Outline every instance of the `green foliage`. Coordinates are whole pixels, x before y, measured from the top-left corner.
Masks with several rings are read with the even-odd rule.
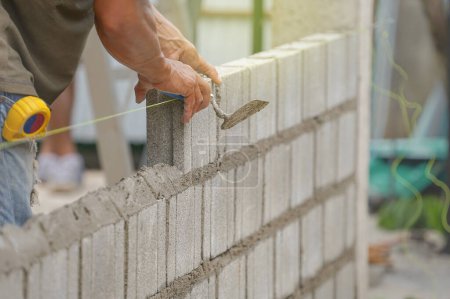
[[[378,223],[380,227],[388,230],[411,229],[409,228],[420,229],[431,229],[443,233],[445,233],[441,220],[441,216],[444,206],[444,202],[440,198],[434,197],[423,197],[423,208],[419,217],[412,227],[406,227],[415,213],[420,206],[416,200],[397,200],[386,203],[379,212],[378,217],[379,215]]]

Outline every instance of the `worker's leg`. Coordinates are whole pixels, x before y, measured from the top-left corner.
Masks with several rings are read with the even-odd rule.
[[[72,82],[52,105],[52,116],[49,125],[50,130],[69,126],[71,123],[72,110],[74,101],[74,86]],[[43,142],[40,151],[42,153],[52,153],[61,156],[78,152],[74,144],[70,131],[68,131],[45,138]]]
[[[43,140],[38,159],[39,163],[39,178],[48,184],[50,188],[59,191],[69,191],[77,187],[81,184],[84,167],[84,162],[82,156],[78,153],[70,131],[53,135],[48,137]],[[74,102],[74,85],[72,82],[51,106],[52,110],[52,117],[49,124],[49,129],[52,130],[70,126],[71,122],[72,110]]]
[[[34,174],[33,165],[36,152],[34,142],[26,142],[26,143],[0,150],[0,226],[8,223],[10,224],[23,225],[32,215],[30,204],[31,195],[33,190],[34,178]],[[0,92],[0,128],[2,129],[7,114],[11,106],[10,102],[4,99],[4,96],[15,102],[23,96]],[[0,133],[0,142],[5,142],[3,138]]]

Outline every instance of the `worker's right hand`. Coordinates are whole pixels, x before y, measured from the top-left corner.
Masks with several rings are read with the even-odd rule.
[[[180,94],[185,97],[184,104],[184,113],[182,119],[184,123],[188,123],[194,114],[209,105],[211,89],[208,83],[199,76],[190,66],[178,61],[169,59],[165,59],[168,70],[167,75],[162,77],[160,82],[152,82],[147,75],[141,73],[137,75],[139,80],[135,88],[136,99],[140,102],[145,98],[147,91],[153,88],[171,93]]]

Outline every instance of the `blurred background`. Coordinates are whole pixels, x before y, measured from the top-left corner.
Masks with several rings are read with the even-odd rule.
[[[450,198],[450,191],[447,186],[450,179],[449,148],[448,144],[450,128],[448,58],[450,54],[450,21],[448,0],[376,0],[374,4],[374,23],[372,28],[358,28],[355,10],[356,1],[306,0],[154,0],[154,4],[168,18],[196,45],[200,53],[213,64],[217,65],[319,32],[338,29],[345,32],[373,31],[374,42],[372,84],[369,198],[358,199],[367,201],[370,213],[368,227],[369,231],[370,299],[395,298],[450,298],[450,286],[447,282],[450,272],[450,231],[448,209]],[[39,186],[42,200],[35,212],[46,212],[74,200],[88,191],[116,181],[120,177],[128,175],[145,163],[146,117],[144,110],[98,125],[74,129],[70,137],[76,148],[70,151],[78,155],[74,162],[58,163],[68,167],[66,171],[75,184],[48,184],[52,174],[42,174],[47,183]],[[78,124],[102,116],[97,107],[104,103],[111,109],[103,113],[111,114],[141,107],[135,103],[133,89],[136,79],[135,75],[102,51],[95,36],[91,36],[84,57],[85,64],[81,64],[75,78],[72,95],[71,123]],[[118,161],[108,169],[101,167],[103,159]],[[108,137],[108,132],[113,132],[114,138]]]

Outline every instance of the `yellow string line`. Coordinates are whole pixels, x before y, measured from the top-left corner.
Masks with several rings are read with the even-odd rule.
[[[409,79],[408,75],[404,69],[394,61],[393,52],[389,52],[390,47],[387,39],[388,35],[386,31],[383,34],[383,45],[389,61],[393,68],[400,76],[402,80],[398,94],[388,90],[384,90],[373,83],[372,85],[375,91],[387,96],[391,99],[397,100],[400,106],[402,119],[408,136],[410,137],[416,125],[418,118],[422,112],[422,108],[420,104],[410,101],[406,97],[404,92],[406,83]],[[405,156],[400,156],[393,161],[391,167],[391,171],[395,180],[397,181],[412,193],[416,200],[417,209],[405,225],[404,229],[409,230],[416,222],[422,213],[424,203],[421,193],[408,181],[398,173],[398,169]],[[428,266],[411,254],[406,239],[404,239],[401,246],[405,252],[406,256],[421,269],[429,278],[434,287],[433,286],[434,297],[436,297],[437,288],[436,276],[429,268]],[[412,114],[411,120],[408,115],[408,109],[414,109],[413,116]],[[445,210],[445,216],[447,213]]]
[[[7,149],[17,145],[29,142],[31,140],[39,140],[55,135],[62,133],[67,132],[73,129],[89,126],[94,124],[112,119],[118,117],[133,113],[147,109],[156,107],[168,104],[168,103],[177,102],[177,100],[172,99],[167,101],[159,103],[149,105],[142,107],[132,109],[114,114],[83,122],[74,125],[63,127],[45,132],[39,135],[32,138],[25,138],[14,141],[8,142],[4,142],[0,143],[0,150]]]
[[[441,217],[442,224],[446,232],[450,234],[450,226],[447,218],[450,205],[450,190],[447,184],[444,182],[440,180],[431,172],[436,160],[435,157],[428,162],[426,169],[426,175],[429,180],[433,182],[433,184],[440,188],[444,193],[445,194],[445,198],[444,209],[442,210]]]

